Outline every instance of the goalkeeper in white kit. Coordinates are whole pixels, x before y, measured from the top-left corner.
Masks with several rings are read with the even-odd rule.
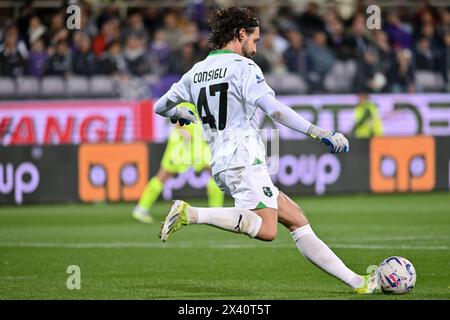
[[[218,9],[213,12],[210,18],[211,35],[210,40],[213,50],[204,60],[197,63],[163,96],[156,102],[155,111],[161,115],[185,123],[201,121],[204,137],[210,147],[212,155],[211,167],[213,176],[220,189],[232,196],[235,201],[235,207],[221,208],[206,208],[194,207],[181,200],[175,200],[161,228],[160,237],[163,242],[174,232],[189,224],[205,224],[265,241],[273,241],[277,234],[277,221],[289,229],[299,251],[315,265],[352,287],[358,293],[373,293],[378,287],[375,273],[361,276],[350,270],[314,232],[300,207],[273,184],[267,169],[265,147],[259,133],[259,120],[256,112],[259,107],[274,120],[292,129],[303,133],[329,146],[332,152],[349,152],[349,142],[341,133],[325,131],[314,125],[275,98],[275,93],[266,82],[260,68],[250,59],[256,52],[256,45],[260,36],[259,23],[256,13],[246,8],[232,7],[227,9]],[[178,106],[182,102],[189,102],[197,106],[199,120],[186,108]]]

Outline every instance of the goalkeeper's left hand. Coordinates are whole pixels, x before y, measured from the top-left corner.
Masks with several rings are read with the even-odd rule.
[[[328,146],[330,146],[331,152],[332,153],[336,153],[343,152],[345,153],[350,151],[349,142],[347,138],[342,134],[338,132],[326,131],[328,132],[323,132],[317,136],[319,141]]]
[[[175,123],[179,122],[180,126],[187,125],[188,125],[192,123],[196,123],[197,119],[193,112],[187,108],[185,107],[176,107],[176,110],[174,115],[170,117],[170,121],[175,124]]]

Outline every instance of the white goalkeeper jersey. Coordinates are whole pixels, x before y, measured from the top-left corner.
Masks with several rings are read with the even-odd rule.
[[[265,163],[266,152],[264,144],[259,132],[259,120],[257,116],[255,103],[257,99],[267,94],[275,95],[273,91],[266,82],[261,70],[254,61],[237,54],[229,50],[213,51],[202,61],[194,65],[192,69],[182,76],[179,82],[173,84],[167,95],[168,99],[174,102],[188,101],[197,107],[199,120],[201,120],[204,137],[210,147],[212,155],[211,166],[213,175],[227,169],[259,163]]]

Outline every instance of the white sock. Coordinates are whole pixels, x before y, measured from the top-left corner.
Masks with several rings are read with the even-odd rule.
[[[292,231],[291,234],[300,252],[309,260],[320,268],[354,288],[360,287],[363,283],[363,278],[355,273],[347,267],[345,265],[332,251],[324,242],[317,237],[309,224]]]
[[[246,209],[230,207],[231,208],[201,208],[189,207],[188,210],[189,220],[189,224],[208,224],[229,231],[246,234],[253,238],[257,235],[261,227],[262,222],[262,218],[252,211]]]

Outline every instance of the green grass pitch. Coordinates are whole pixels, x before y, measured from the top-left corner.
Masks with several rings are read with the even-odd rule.
[[[280,225],[277,239],[270,244],[202,225],[189,226],[172,235],[168,242],[163,244],[158,240],[159,223],[170,206],[169,202],[159,201],[152,211],[157,222],[147,226],[131,219],[132,204],[79,204],[8,206],[0,207],[0,299],[392,299],[450,299],[450,193],[426,194],[295,197],[296,201],[303,207],[315,231],[343,260],[349,267],[359,273],[365,273],[368,266],[380,263],[383,259],[392,255],[401,255],[413,262],[417,271],[417,283],[412,293],[397,296],[380,294],[359,296],[341,282],[319,270],[299,254],[287,230]],[[78,265],[81,270],[81,290],[69,290],[66,286],[67,275],[66,270],[69,265]],[[207,205],[203,200],[194,199],[190,202],[195,205]]]

